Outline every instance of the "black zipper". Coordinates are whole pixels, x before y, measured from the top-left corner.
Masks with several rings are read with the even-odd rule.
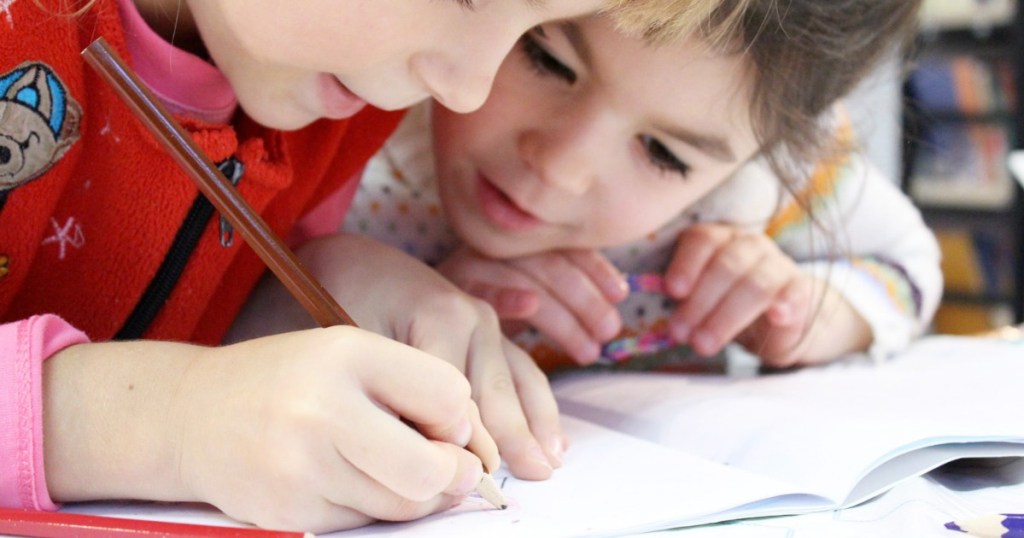
[[[196,196],[161,265],[133,310],[121,328],[114,336],[114,340],[131,340],[141,338],[164,305],[178,282],[207,225],[214,214],[214,207],[201,192]],[[218,164],[218,168],[236,185],[241,178],[244,168],[238,160],[232,157]],[[222,225],[221,235],[222,241],[225,233]]]

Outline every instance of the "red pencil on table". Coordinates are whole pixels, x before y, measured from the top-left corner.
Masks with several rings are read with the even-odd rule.
[[[47,512],[0,508],[0,534],[44,538],[153,538],[157,537],[172,538],[184,537],[211,538],[312,538],[313,534],[309,533],[269,530],[250,527],[227,527],[169,522],[79,514],[63,512]]]

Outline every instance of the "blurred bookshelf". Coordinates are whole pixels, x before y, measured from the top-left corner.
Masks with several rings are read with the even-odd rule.
[[[903,87],[906,99],[903,187],[937,235],[942,251],[945,294],[934,324],[935,332],[953,334],[975,333],[1024,320],[1024,197],[1006,162],[1009,153],[1024,142],[1024,115],[1021,108],[1024,68],[1024,18],[1015,0],[925,0],[922,8],[919,35],[912,68]]]

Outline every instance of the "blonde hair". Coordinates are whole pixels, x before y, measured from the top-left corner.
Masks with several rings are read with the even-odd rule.
[[[659,42],[669,41],[694,31],[701,27],[707,27],[717,9],[721,15],[720,0],[609,0],[609,4],[603,11],[610,14],[621,30],[628,34],[642,37],[648,40]],[[42,0],[33,0],[39,7],[72,17],[80,15],[92,7],[97,0],[59,0],[60,7],[55,10],[45,7]],[[708,34],[714,38],[727,35],[734,25],[748,0],[739,0],[730,7],[726,18],[714,25],[714,30]]]
[[[753,0],[608,0],[607,6],[601,11],[610,16],[616,23],[619,30],[629,35],[639,37],[654,43],[665,43],[693,33],[700,33],[710,43],[718,43],[733,36],[748,5]]]

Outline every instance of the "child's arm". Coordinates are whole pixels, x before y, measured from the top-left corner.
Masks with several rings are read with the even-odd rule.
[[[509,260],[496,260],[487,258],[467,247],[463,247],[438,266],[438,270],[461,288],[491,304],[509,328],[509,321],[525,322],[552,340],[580,364],[589,364],[598,359],[603,344],[620,332],[622,322],[616,306],[628,293],[628,287],[622,275],[600,252],[580,250],[553,251]]]
[[[234,518],[268,527],[323,532],[362,525],[376,519],[407,520],[445,509],[474,488],[481,472],[481,459],[460,446],[468,446],[490,466],[497,465],[496,447],[483,429],[465,377],[453,367],[420,351],[357,328],[333,327],[278,335],[218,348],[149,341],[73,345],[44,362],[44,420],[47,486],[56,502],[119,498],[208,502]],[[400,421],[399,416],[415,425],[418,431]]]
[[[811,198],[812,218],[822,221],[826,231],[814,228],[805,211],[796,210],[791,204],[785,217],[772,223],[768,231],[784,251],[798,261],[802,270],[828,282],[866,322],[871,330],[870,354],[879,360],[903,348],[916,336],[924,332],[932,318],[942,293],[942,279],[939,248],[933,233],[923,221],[919,212],[893,181],[883,175],[860,154],[853,151],[836,169],[834,176],[820,194]]]
[[[504,459],[515,476],[531,479],[546,479],[560,463],[560,456],[565,444],[559,421],[557,406],[546,379],[526,353],[505,339],[493,309],[462,291],[428,266],[398,250],[363,236],[353,235],[335,235],[310,241],[298,249],[297,255],[362,328],[393,338],[448,361],[468,376],[485,425],[498,444]],[[310,318],[276,280],[266,280],[236,322],[229,337],[233,340],[312,326]]]

